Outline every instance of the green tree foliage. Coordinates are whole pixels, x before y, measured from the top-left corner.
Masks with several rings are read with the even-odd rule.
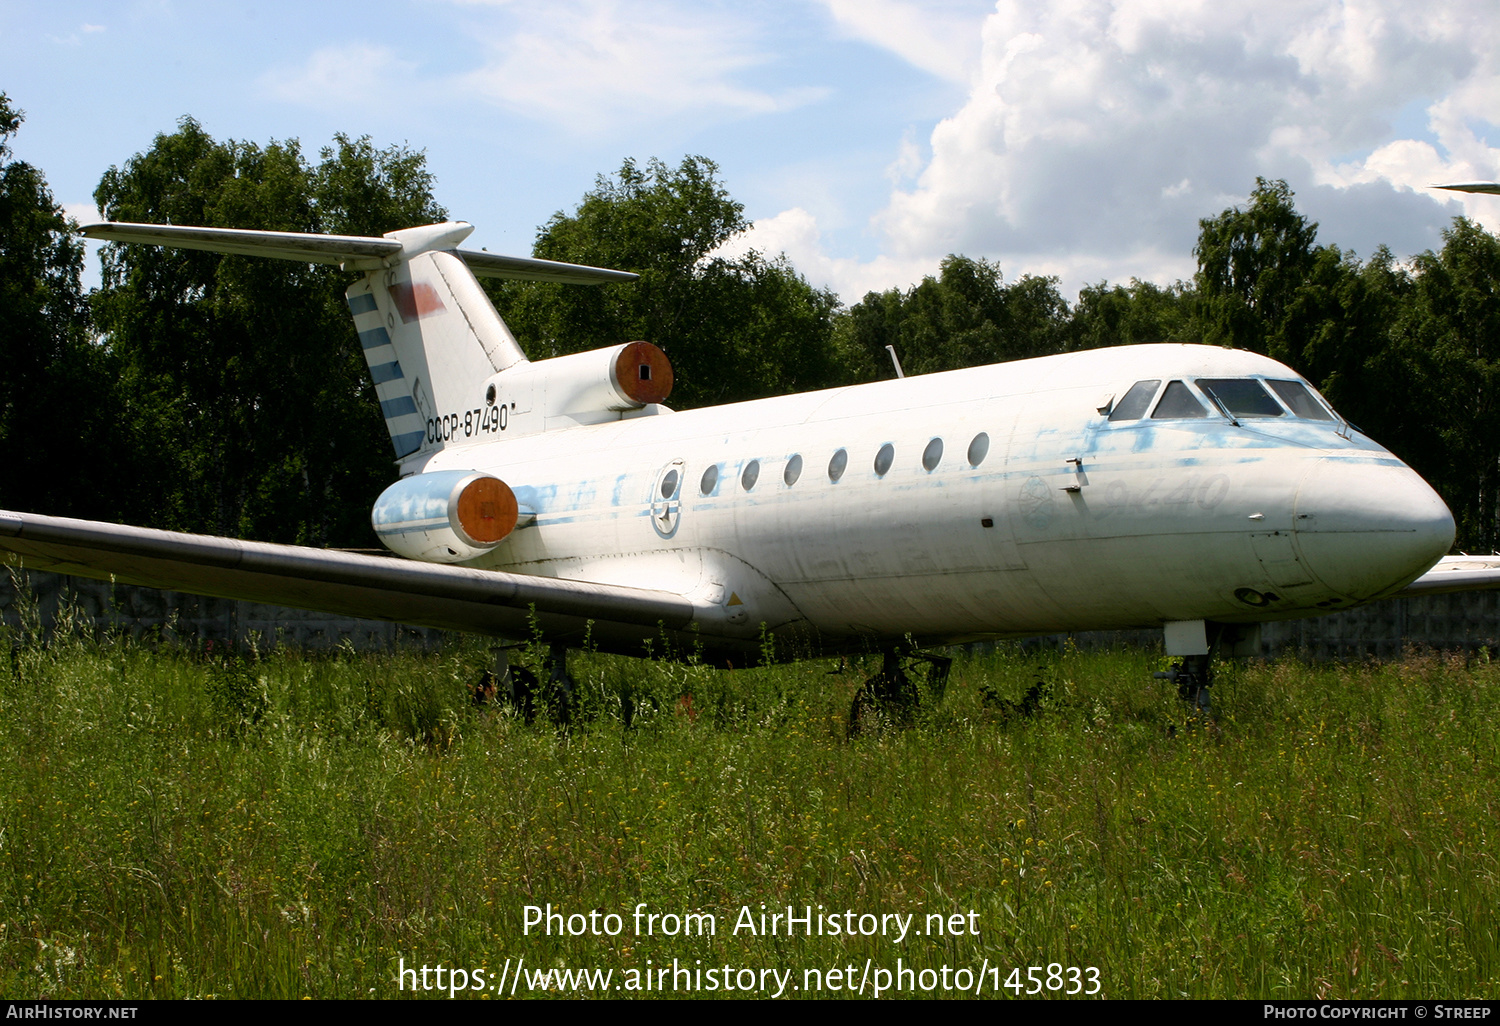
[[[1111,286],[1106,282],[1088,286],[1080,291],[1078,302],[1073,308],[1069,326],[1069,347],[1076,350],[1142,343],[1200,341],[1198,327],[1193,318],[1194,292],[1181,281],[1165,288],[1133,278],[1128,286]]]
[[[755,252],[731,260],[714,253],[750,227],[741,205],[727,194],[712,160],[687,156],[675,170],[655,159],[643,167],[628,159],[613,180],[602,175],[571,216],[558,211],[540,231],[533,253],[536,257],[635,271],[641,278],[635,283],[594,287],[540,283],[487,284],[499,309],[533,360],[635,340],[650,340],[666,351],[674,366],[673,407],[687,408],[802,390],[832,383],[836,373],[832,344],[832,316],[839,303],[832,293],[812,288],[784,259],[770,260]]]
[[[125,427],[137,459],[127,519],[179,529],[306,544],[372,545],[369,504],[393,474],[388,438],[342,293],[352,278],[334,267],[143,246],[111,246],[104,249],[104,286],[94,302],[95,317],[120,365]],[[173,134],[157,136],[152,149],[105,173],[95,197],[108,220],[368,235],[442,220],[422,154],[339,136],[311,166],[295,140],[267,145],[215,140],[189,118]]]
[[[24,118],[0,92],[0,367],[0,447],[6,467],[0,477],[0,505],[10,508],[79,516],[106,516],[111,510],[103,495],[117,456],[116,411],[112,409],[107,354],[89,339],[87,308],[80,281],[83,251],[38,169],[11,158],[9,142]]]
[[[1420,421],[1427,444],[1413,466],[1439,488],[1459,522],[1458,546],[1469,551],[1496,551],[1500,538],[1500,393],[1500,239],[1462,216],[1445,233],[1441,253],[1425,252],[1414,259],[1408,294],[1393,330],[1394,344],[1406,359],[1401,370],[1416,371],[1390,383],[1395,389],[1408,389],[1420,405],[1411,419]]]
[[[952,254],[942,262],[938,278],[929,277],[905,292],[895,289],[869,294],[839,320],[839,344],[844,363],[859,381],[886,377],[893,373],[886,346],[894,346],[906,374],[920,374],[1045,355],[1061,351],[1066,334],[1068,308],[1057,289],[1057,278],[1024,276],[1012,285],[1004,285],[999,265]]]
[[[1198,322],[1203,341],[1263,353],[1269,352],[1296,293],[1310,273],[1316,258],[1315,245],[1317,226],[1295,211],[1292,193],[1286,182],[1258,178],[1248,209],[1234,208],[1200,222],[1200,236],[1194,251],[1199,263],[1196,281],[1199,306]]]

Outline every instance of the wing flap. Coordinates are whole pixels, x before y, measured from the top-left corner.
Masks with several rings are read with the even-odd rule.
[[[20,556],[26,567],[159,588],[514,638],[528,637],[539,632],[550,639],[580,636],[592,621],[597,638],[632,645],[657,630],[684,631],[694,619],[695,604],[675,593],[406,561],[394,558],[171,532],[0,510],[0,551]]]

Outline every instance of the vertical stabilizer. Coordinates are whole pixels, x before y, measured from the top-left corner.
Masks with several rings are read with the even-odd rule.
[[[398,461],[452,443],[485,438],[472,422],[465,432],[464,414],[483,406],[482,391],[487,378],[528,361],[463,259],[451,251],[473,228],[466,224],[446,224],[391,233],[387,237],[403,244],[402,259],[392,267],[368,272],[346,295]]]

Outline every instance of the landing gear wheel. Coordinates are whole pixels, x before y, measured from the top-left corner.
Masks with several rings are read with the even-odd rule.
[[[908,727],[912,724],[918,700],[916,687],[904,670],[897,652],[891,650],[884,653],[881,671],[866,680],[854,697],[850,711],[848,733],[852,738],[866,728],[882,723],[898,727]]]
[[[1167,671],[1153,673],[1154,678],[1166,680],[1176,685],[1179,698],[1191,707],[1193,717],[1211,721],[1211,703],[1209,690],[1212,683],[1212,664],[1210,655],[1185,655]]]
[[[547,677],[545,704],[553,722],[562,726],[570,723],[574,705],[575,683],[566,668],[566,645],[555,644],[550,647],[548,655],[544,662],[543,670]]]

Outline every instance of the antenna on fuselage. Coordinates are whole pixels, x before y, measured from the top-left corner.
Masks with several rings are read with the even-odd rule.
[[[900,379],[904,378],[904,373],[896,353],[894,345],[886,345],[885,348],[889,355],[894,367],[897,378]]]

